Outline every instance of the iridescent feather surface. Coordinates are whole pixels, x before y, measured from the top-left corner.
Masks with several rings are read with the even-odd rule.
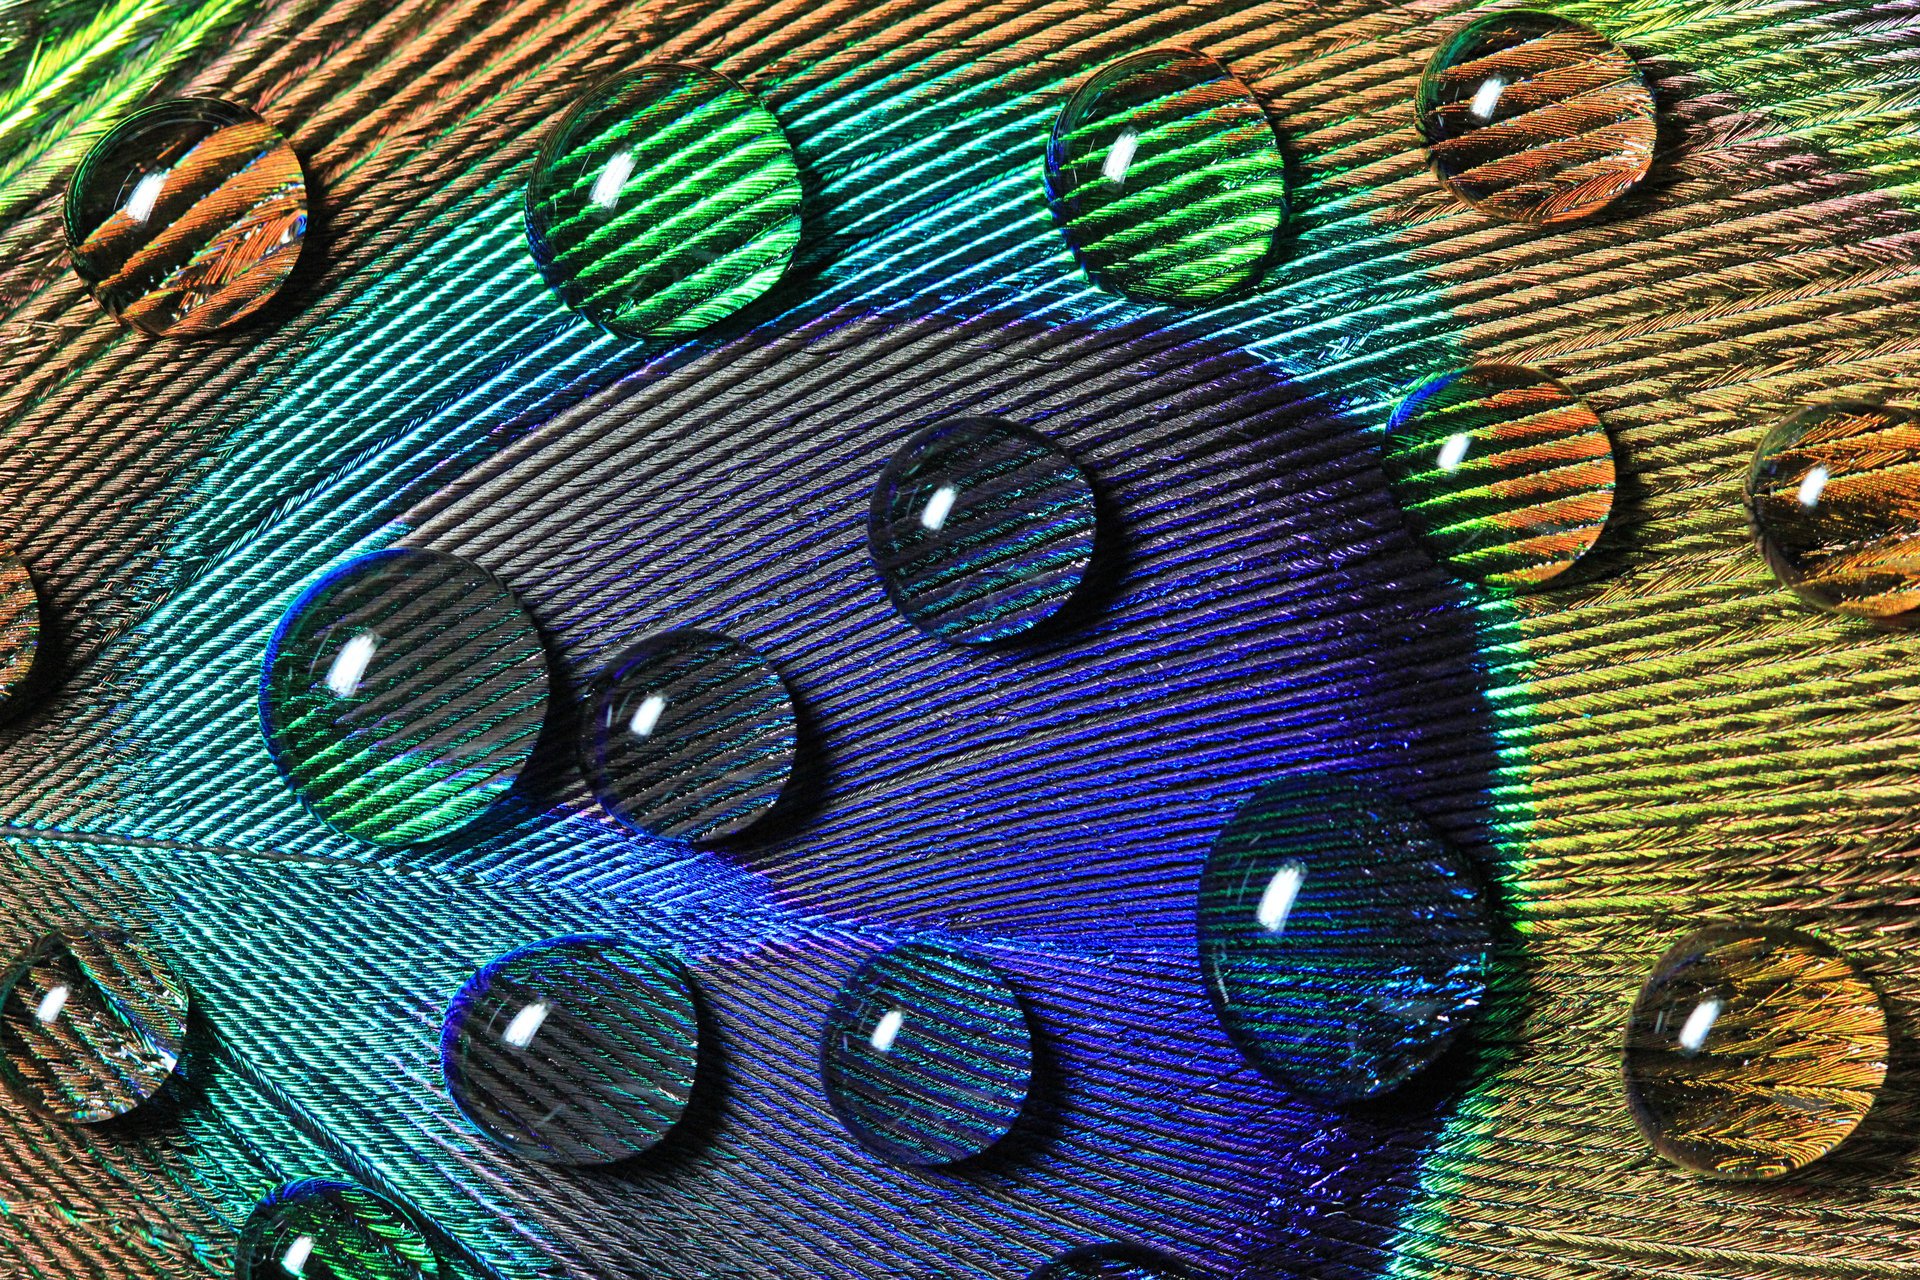
[[[34,676],[0,727],[0,941],[15,955],[59,927],[116,925],[159,952],[192,998],[178,1076],[121,1122],[74,1127],[0,1092],[0,1275],[230,1276],[243,1237],[271,1266],[380,1255],[388,1273],[483,1277],[1024,1277],[1078,1247],[1126,1241],[1154,1264],[1087,1254],[1051,1273],[1278,1277],[1885,1277],[1909,1270],[1920,1243],[1915,1094],[1900,1037],[1915,1018],[1913,809],[1920,799],[1910,635],[1799,600],[1759,554],[1742,499],[1762,439],[1811,404],[1916,405],[1920,306],[1920,12],[1904,0],[1569,0],[1553,7],[1631,58],[1659,113],[1645,175],[1621,189],[1617,148],[1603,156],[1605,207],[1562,222],[1494,216],[1437,178],[1418,103],[1434,54],[1491,7],[1464,0],[1228,0],[1195,6],[780,0],[0,0],[0,535],[31,573],[39,623]],[[1396,796],[1486,880],[1494,948],[1472,1030],[1415,1085],[1358,1108],[1293,1093],[1249,1064],[1212,1010],[1194,942],[1207,853],[1246,799],[1273,782],[1333,772]],[[398,545],[462,556],[502,583],[536,623],[552,698],[515,781],[448,837],[389,846],[329,828],[288,788],[261,738],[257,688],[273,629],[307,588],[357,555]],[[801,198],[790,262],[754,262],[697,331],[620,338],[569,307],[528,250],[525,197],[546,137],[583,93],[654,63],[709,68],[778,122]],[[1779,1182],[1703,1183],[1649,1146],[1626,1103],[1621,1054],[1635,996],[1670,947],[1714,919],[1805,931],[1877,991],[1896,1039],[1878,1100],[1840,1146]],[[703,1084],[664,1140],[593,1179],[502,1148],[454,1105],[438,1059],[443,1015],[473,975],[519,946],[590,933],[674,956],[699,982]],[[184,96],[236,104],[277,129],[302,165],[312,215],[296,270],[249,318],[203,337],[149,337],[108,315],[70,265],[62,196],[83,155],[138,107]],[[1114,554],[1075,594],[1073,623],[983,647],[941,642],[899,616],[869,558],[868,513],[885,460],[940,421],[1001,419],[1042,433],[1089,475]],[[1613,511],[1570,580],[1511,595],[1463,581],[1420,539],[1381,466],[1388,421],[1412,388],[1477,363],[1538,369],[1594,411],[1615,451]],[[1021,998],[1033,1028],[1033,1092],[1020,1121],[980,1158],[930,1171],[877,1158],[847,1131],[820,1082],[820,1035],[848,973],[916,940],[977,955]],[[582,694],[641,638],[689,627],[732,636],[778,670],[796,709],[796,762],[776,815],[713,848],[645,834],[607,816],[573,762]],[[1224,244],[1226,275],[1183,257],[1141,290],[1070,244],[1048,199],[1045,158],[1063,109],[1104,68],[1158,49],[1211,58],[1257,103],[1286,171],[1244,202],[1227,163],[1154,184],[1126,246]],[[1899,532],[1901,513],[1864,510],[1902,464],[1875,453],[1833,495],[1857,527]],[[722,262],[790,225],[769,218],[671,241]],[[1808,1076],[1866,1091],[1874,1064]]]

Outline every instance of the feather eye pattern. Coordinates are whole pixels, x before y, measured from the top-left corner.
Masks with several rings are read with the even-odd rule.
[[[1872,453],[1798,441],[1752,500],[1804,524],[1811,466],[1827,465],[1847,529],[1806,534],[1835,590],[1895,603],[1913,518],[1905,494],[1920,283],[1912,98],[1920,19],[1900,0],[1570,0],[1552,15],[1595,35],[1503,47],[1448,92],[1455,117],[1486,106],[1485,198],[1446,183],[1419,108],[1437,53],[1504,6],[1301,0],[1097,10],[1040,0],[983,5],[267,0],[0,2],[0,538],[14,551],[0,763],[0,950],[20,956],[57,929],[122,928],[163,959],[192,998],[175,1077],[116,1128],[66,1126],[0,1092],[0,1276],[234,1274],[236,1249],[297,1276],[340,1258],[448,1277],[1091,1275],[1884,1277],[1920,1244],[1900,1053],[1857,1131],[1781,1185],[1700,1182],[1641,1136],[1621,1079],[1625,1027],[1643,984],[1676,942],[1719,919],[1813,935],[1900,1028],[1920,993],[1902,951],[1915,894],[1912,672],[1902,631],[1803,603],[1757,548],[1744,501],[1756,451],[1784,423],[1856,422]],[[1476,871],[1492,943],[1470,1029],[1415,1082],[1360,1107],[1291,1089],[1246,1059],[1212,1008],[1194,931],[1208,852],[1252,795],[1329,780],[1392,797]],[[457,833],[378,844],[326,825],[287,788],[259,728],[259,677],[274,628],[315,581],[390,546],[458,556],[513,593],[551,675],[540,718],[513,704],[525,763]],[[570,308],[528,248],[525,192],[549,133],[582,96],[645,63],[707,69],[779,124],[799,196],[772,269],[689,332],[610,333]],[[671,958],[697,991],[698,1063],[664,1138],[595,1175],[517,1156],[463,1115],[442,1072],[441,1027],[457,994],[503,955],[591,935]],[[189,270],[237,323],[196,337],[130,333],[67,265],[62,190],[87,151],[139,106],[184,97],[236,104],[283,134],[309,185],[310,239],[272,304],[245,316],[236,246],[294,225],[250,189]],[[1071,608],[1026,632],[952,644],[903,617],[870,553],[872,498],[890,458],[941,423],[989,419],[1042,438],[1085,473]],[[1515,593],[1474,582],[1408,511],[1385,466],[1395,408],[1436,379],[1484,366],[1533,369],[1582,405],[1582,448],[1611,443],[1610,504],[1556,472],[1578,510],[1579,570]],[[822,1037],[853,974],[916,944],[966,956],[1015,996],[1031,1034],[1030,1087],[983,1152],[934,1168],[880,1158],[847,1128],[822,1082]],[[700,844],[619,820],[578,769],[584,695],[647,636],[723,634],[776,671],[792,704],[792,772],[763,819]],[[1234,84],[1232,126],[1282,155],[1174,172],[1208,116],[1101,137],[1088,182],[1140,168],[1162,250],[1230,243],[1232,288],[1122,290],[1049,207],[1045,156],[1064,107],[1103,71],[1156,50],[1185,50]],[[849,1034],[873,1080],[926,1061],[936,1128],[970,1116],[968,1065],[893,997]],[[1777,1018],[1727,1019],[1754,1043],[1825,1045],[1852,1033],[1765,972]],[[1315,888],[1250,859],[1268,879],[1235,892],[1313,945]],[[1505,555],[1545,480],[1501,473],[1470,497]],[[425,664],[395,697],[453,717],[472,673]],[[971,565],[1025,544],[984,519],[941,528]],[[548,1016],[517,994],[497,1008],[507,1049],[537,1047]],[[462,602],[400,610],[436,655]],[[1680,1008],[1678,1051],[1713,1043],[1708,991]],[[752,241],[717,221],[666,246],[698,272],[701,245]],[[585,1015],[552,1021],[575,1047],[634,1029]],[[19,1025],[54,1038],[63,1006],[43,982]],[[1452,474],[1444,437],[1415,479],[1440,493]],[[700,167],[660,161],[640,181],[693,181]],[[1153,257],[1154,280],[1213,279]],[[1005,998],[967,1025],[1013,1026]]]

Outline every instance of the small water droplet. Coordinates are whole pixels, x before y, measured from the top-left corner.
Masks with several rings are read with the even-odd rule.
[[[1245,290],[1262,278],[1287,215],[1285,168],[1274,127],[1252,92],[1217,60],[1186,49],[1158,49],[1127,57],[1097,71],[1073,94],[1056,121],[1046,155],[1045,175],[1050,206],[1070,247],[1091,276],[1104,286],[1135,299],[1171,303],[1205,303]]]
[[[614,660],[592,683],[580,746],[581,767],[606,812],[638,831],[675,840],[712,841],[738,835],[763,818],[777,803],[792,773],[797,747],[797,722],[791,695],[778,674],[763,657],[730,637],[710,631],[685,629],[648,637]]]
[[[1086,1246],[1074,1249],[1048,1262],[1031,1273],[1029,1280],[1185,1280],[1191,1273],[1174,1259],[1150,1250],[1131,1245],[1112,1243]]]
[[[1920,607],[1920,458],[1920,411],[1855,402],[1839,402],[1805,408],[1771,429],[1760,443],[1747,477],[1745,499],[1759,546],[1780,582],[1814,605],[1838,612],[1892,622],[1911,623]]]
[[[1426,547],[1458,576],[1508,590],[1542,586],[1565,572],[1597,543],[1613,507],[1616,471],[1610,437],[1594,412],[1555,379],[1523,366],[1483,363],[1424,382],[1405,397],[1390,421],[1381,462],[1396,500]]]
[[[1655,98],[1632,58],[1592,28],[1548,13],[1517,11],[1491,15],[1470,24],[1440,47],[1418,87],[1417,106],[1436,174],[1461,198],[1488,215],[1519,222],[1549,224],[1585,217],[1603,209],[1648,176],[1658,138]]]
[[[413,1215],[385,1196],[353,1184],[325,1179],[308,1179],[283,1185],[268,1195],[250,1214],[235,1249],[235,1280],[437,1280],[445,1274],[441,1262]]]
[[[1630,1110],[1655,1150],[1684,1167],[1729,1178],[1762,1179],[1781,1177],[1827,1154],[1854,1131],[1874,1103],[1886,1075],[1889,1044],[1886,1016],[1873,987],[1834,949],[1805,933],[1781,928],[1714,925],[1688,936],[1661,956],[1635,1002],[1626,1031],[1624,1073]]]
[[[442,1068],[452,1100],[483,1133],[521,1154],[557,1164],[609,1164],[650,1149],[680,1120],[692,1095],[698,1063],[699,1025],[691,977],[673,956],[604,938],[576,937],[547,941],[518,949],[490,963],[465,984],[449,1008],[441,1043]]]
[[[1251,795],[1216,840],[1203,873],[1197,909],[1201,964],[1221,1022],[1249,1061],[1281,1082],[1305,1093],[1342,1100],[1370,1097],[1396,1088],[1440,1056],[1483,1000],[1491,941],[1487,910],[1469,865],[1404,804],[1340,778],[1285,779]]]
[[[842,987],[829,1014],[822,1041],[822,1078],[827,1097],[851,1134],[865,1147],[886,1159],[905,1165],[945,1165],[982,1153],[1012,1130],[1026,1104],[1032,1076],[1032,1042],[1024,1008],[1016,993],[986,961],[947,946],[907,943],[861,965]]]
[[[535,623],[505,587],[477,565],[450,555],[415,549],[394,549],[361,556],[323,576],[299,598],[280,622],[269,644],[261,685],[261,714],[267,746],[293,791],[317,817],[338,831],[379,845],[408,844],[448,835],[474,820],[514,785],[540,731],[548,705],[548,667]]]
[[[189,999],[186,987],[155,952],[120,929],[102,927],[62,930],[46,935],[9,967],[0,1004],[0,1074],[23,1101],[42,1114],[76,1124],[98,1123],[128,1113],[154,1096],[176,1069],[183,1049]]]
[[[0,705],[19,693],[33,671],[39,649],[41,630],[40,612],[37,594],[26,565],[10,547],[0,542]]]
[[[198,335],[232,325],[261,309],[280,290],[297,263],[308,219],[306,186],[299,158],[279,131],[249,109],[213,99],[181,98],[155,104],[126,117],[89,150],[74,172],[65,201],[65,229],[74,267],[105,309],[124,322],[155,335]]]
[[[1038,432],[1000,420],[968,418],[944,422],[914,437],[885,467],[875,491],[869,519],[869,553],[895,607],[911,623],[929,634],[960,644],[990,643],[1027,631],[1057,613],[1081,586],[1094,557],[1097,507],[1089,478],[1071,457]]]
[[[753,95],[717,72],[675,63],[642,66],[590,90],[556,125],[537,159],[526,197],[526,223],[533,256],[548,284],[568,306],[614,334],[635,338],[689,335],[722,320],[767,292],[788,269],[801,235],[801,188],[792,149],[778,122]]]

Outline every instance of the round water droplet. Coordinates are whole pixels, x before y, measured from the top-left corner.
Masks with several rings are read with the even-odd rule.
[[[1304,1093],[1343,1100],[1376,1096],[1400,1085],[1440,1056],[1483,1000],[1491,941],[1487,909],[1469,865],[1404,804],[1340,778],[1304,778],[1270,784],[1250,796],[1216,840],[1203,873],[1198,906],[1200,960],[1220,1021],[1249,1061],[1277,1080]]]
[[[1100,1244],[1074,1249],[1045,1264],[1031,1273],[1029,1280],[1184,1280],[1190,1273],[1175,1260],[1147,1249],[1125,1244]]]
[[[154,1096],[173,1074],[182,1053],[189,999],[186,987],[155,952],[118,928],[65,929],[46,935],[8,969],[0,1002],[0,1076],[28,1106],[50,1117],[77,1124],[98,1123],[128,1113]]]
[[[1624,1073],[1629,1105],[1636,1122],[1658,1152],[1682,1166],[1731,1179],[1777,1178],[1824,1156],[1855,1130],[1872,1106],[1886,1075],[1889,1044],[1886,1016],[1873,987],[1835,950],[1809,935],[1782,928],[1715,925],[1689,936],[1663,954],[1635,1002],[1626,1031]]]
[[[1417,107],[1436,174],[1461,198],[1490,216],[1532,224],[1556,223],[1595,214],[1644,179],[1651,167],[1658,136],[1655,98],[1632,58],[1590,27],[1543,12],[1515,11],[1491,15],[1470,24],[1438,49],[1418,88]]]
[[[1135,299],[1171,303],[1206,303],[1248,288],[1262,278],[1287,215],[1285,168],[1274,127],[1252,92],[1215,59],[1186,49],[1158,49],[1131,56],[1097,71],[1072,96],[1056,121],[1047,150],[1045,174],[1050,206],[1070,247],[1091,276],[1104,286]]]
[[[691,977],[673,956],[606,938],[576,937],[543,942],[513,951],[489,964],[465,984],[449,1008],[441,1043],[442,1066],[450,1095],[463,1113],[488,1136],[523,1155],[554,1163],[582,1165],[619,1161],[653,1147],[682,1116],[692,1095],[698,1063],[699,1025]]]
[[[131,114],[91,148],[74,172],[65,203],[65,228],[74,267],[104,308],[124,322],[155,335],[202,335],[237,322],[259,310],[281,288],[297,262],[306,232],[308,209],[304,177],[298,157],[277,129],[246,108],[212,99],[182,97]]]
[[[1032,1076],[1032,1042],[1024,1008],[1016,992],[986,962],[947,946],[907,943],[863,964],[840,990],[828,1017],[822,1041],[822,1078],[827,1097],[852,1136],[881,1157],[905,1165],[944,1165],[979,1154],[1010,1132],[1026,1104]]]
[[[515,783],[540,731],[548,703],[548,667],[535,623],[505,587],[479,566],[450,555],[414,549],[392,549],[361,556],[325,575],[299,598],[281,621],[269,643],[260,691],[265,742],[291,787],[316,816],[338,831],[376,844],[399,845],[445,836],[474,820]]]
[[[1920,411],[1841,401],[1805,409],[1768,431],[1755,456],[1746,483],[1746,505],[1760,548],[1781,582],[1810,602],[1826,609],[1884,621],[1911,622],[1920,608],[1920,444]]]
[[[580,749],[582,771],[606,811],[635,830],[675,840],[713,841],[743,833],[773,808],[792,774],[797,744],[796,712],[787,686],[763,657],[726,635],[688,628],[649,637],[622,654],[591,683]]]
[[[957,643],[984,644],[1022,633],[1055,615],[1082,585],[1095,551],[1096,503],[1089,479],[1073,459],[1038,432],[996,419],[956,419],[916,435],[885,467],[875,491],[869,519],[869,553],[895,607],[910,623],[929,634]]]
[[[14,696],[26,682],[33,670],[38,652],[41,632],[40,615],[37,593],[25,564],[9,547],[0,542],[0,704]]]
[[[754,96],[716,72],[674,63],[643,66],[590,91],[562,118],[542,149],[527,189],[526,222],[533,255],[549,286],[574,310],[614,334],[636,338],[692,334],[731,315],[768,291],[788,269],[801,235],[801,188],[792,149],[778,122]]]
[[[324,1179],[311,1179],[285,1184],[268,1195],[250,1214],[235,1249],[235,1280],[437,1280],[444,1275],[442,1264],[415,1218],[389,1198],[354,1184]]]
[[[1428,549],[1460,577],[1510,590],[1541,586],[1561,575],[1597,543],[1613,507],[1616,473],[1610,438],[1595,413],[1552,377],[1517,365],[1479,364],[1422,383],[1403,400],[1390,421],[1381,461],[1397,502]]]

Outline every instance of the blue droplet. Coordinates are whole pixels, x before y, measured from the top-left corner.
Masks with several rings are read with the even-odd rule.
[[[826,1094],[851,1134],[876,1155],[903,1165],[944,1165],[982,1153],[1012,1130],[1025,1106],[1032,1078],[1032,1042],[1024,1008],[1016,992],[985,961],[946,946],[907,943],[867,962],[843,986],[828,1017],[822,1044],[822,1075]]]
[[[1221,1022],[1249,1061],[1277,1080],[1301,1092],[1344,1101],[1373,1096],[1399,1086],[1440,1056],[1483,1001],[1491,940],[1488,911],[1469,865],[1404,804],[1343,779],[1319,777],[1273,783],[1250,796],[1215,842],[1203,873],[1198,906],[1200,961]]]
[[[442,1066],[449,1093],[462,1112],[488,1136],[519,1153],[555,1164],[609,1164],[650,1149],[682,1118],[692,1096],[698,1067],[699,1023],[691,978],[674,956],[602,938],[574,936],[521,947],[489,964],[465,984],[449,1008],[442,1036]]]
[[[797,749],[797,726],[793,700],[780,676],[762,656],[726,635],[689,629],[649,637],[624,653],[593,681],[580,747],[581,767],[596,796],[611,815],[638,831],[677,840],[710,841],[738,835],[766,816],[778,801],[791,776]]]
[[[1056,614],[1082,586],[1095,551],[1096,504],[1089,478],[1070,456],[1036,431],[994,419],[959,419],[937,425],[913,438],[885,467],[874,495],[869,522],[870,555],[895,607],[910,623],[931,635],[966,645],[993,642],[1027,631]]]

